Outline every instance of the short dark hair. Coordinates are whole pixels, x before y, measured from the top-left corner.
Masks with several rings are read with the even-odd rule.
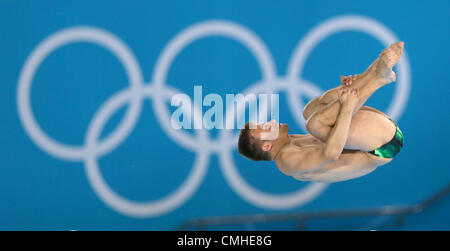
[[[261,143],[258,139],[254,138],[251,134],[251,130],[249,127],[249,123],[246,123],[240,134],[238,144],[238,150],[240,154],[248,158],[249,159],[256,161],[260,161],[264,160],[266,161],[270,161],[273,159],[268,151],[263,151],[261,148]]]

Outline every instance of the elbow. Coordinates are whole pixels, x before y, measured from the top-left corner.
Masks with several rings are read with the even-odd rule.
[[[329,150],[324,152],[325,158],[330,161],[335,161],[339,159],[341,153],[337,151],[333,151]]]
[[[341,154],[332,154],[334,155],[330,155],[329,158],[330,161],[337,161],[339,159],[340,155]]]

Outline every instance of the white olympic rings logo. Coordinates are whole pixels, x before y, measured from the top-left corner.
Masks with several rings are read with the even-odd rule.
[[[320,183],[311,183],[299,190],[285,195],[276,195],[257,190],[251,186],[242,178],[234,164],[232,153],[236,146],[238,135],[232,135],[226,130],[222,130],[218,139],[212,142],[206,130],[196,130],[196,135],[192,136],[181,130],[171,128],[169,111],[164,102],[180,91],[166,85],[166,77],[170,66],[177,54],[190,43],[207,36],[221,36],[233,39],[241,43],[255,56],[262,73],[262,80],[249,87],[244,93],[267,91],[273,92],[286,91],[291,112],[299,126],[304,128],[304,120],[300,114],[304,105],[299,96],[304,95],[311,98],[320,94],[321,90],[309,81],[301,78],[303,66],[309,54],[317,44],[327,37],[335,33],[348,30],[364,32],[376,38],[386,46],[399,40],[387,27],[374,20],[361,16],[340,16],[325,21],[310,31],[297,46],[288,66],[287,77],[278,77],[272,57],[265,45],[253,32],[238,24],[226,21],[208,21],[190,26],[171,40],[158,59],[153,74],[153,78],[150,84],[144,83],[141,70],[135,56],[122,40],[108,32],[94,27],[75,27],[62,30],[48,37],[37,46],[27,60],[21,72],[18,84],[17,99],[19,117],[26,132],[35,144],[48,154],[63,160],[84,162],[88,179],[92,187],[102,201],[115,210],[129,216],[138,217],[155,217],[176,209],[188,200],[195,193],[207,172],[210,154],[218,153],[222,171],[228,183],[234,191],[249,203],[267,209],[286,209],[301,206],[317,197],[326,189],[327,185]],[[84,146],[72,146],[54,140],[45,134],[35,120],[30,103],[30,91],[33,78],[38,68],[45,58],[56,49],[73,42],[90,42],[101,46],[112,52],[124,66],[129,80],[129,88],[122,90],[103,103],[90,123],[84,141]],[[99,157],[109,153],[123,142],[134,128],[142,108],[142,103],[145,98],[153,99],[153,109],[160,124],[169,137],[182,147],[196,153],[195,163],[187,178],[180,187],[164,198],[148,202],[135,202],[122,197],[116,193],[107,185],[100,172],[97,161]],[[398,77],[394,97],[387,112],[393,119],[398,119],[404,109],[409,95],[410,77],[410,69],[406,51],[397,64]],[[123,119],[114,131],[99,143],[99,137],[108,119],[120,108],[127,104],[129,106]]]

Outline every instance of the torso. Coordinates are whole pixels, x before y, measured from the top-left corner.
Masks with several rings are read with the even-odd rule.
[[[299,180],[325,182],[334,182],[346,180],[366,175],[376,169],[376,167],[389,163],[392,159],[381,158],[367,152],[372,150],[389,141],[395,133],[395,126],[386,115],[372,108],[364,107],[353,116],[346,147],[338,159],[323,166],[319,170],[315,170],[293,173],[288,173],[282,165],[283,161],[276,161],[279,170],[285,174],[293,177]],[[292,154],[304,147],[324,147],[325,143],[319,139],[309,134],[303,135],[290,135],[291,139],[291,143],[284,150]],[[363,149],[363,151],[357,150],[347,150],[350,149]]]
[[[366,152],[355,150],[344,150],[338,160],[329,163],[320,168],[320,170],[312,170],[307,172],[287,173],[284,167],[280,166],[280,162],[277,161],[277,165],[280,171],[299,180],[304,181],[331,182],[344,181],[365,175],[376,169],[376,167],[383,165],[391,161],[391,159],[380,158]],[[292,144],[281,150],[292,151],[294,147],[300,149],[304,147],[323,147],[325,143],[309,134],[303,135],[290,135]]]
[[[324,144],[324,142],[323,142],[317,138],[309,134],[299,135],[301,134],[293,134],[288,136],[292,137],[291,138],[291,144],[292,144],[299,147],[308,146],[323,146]]]

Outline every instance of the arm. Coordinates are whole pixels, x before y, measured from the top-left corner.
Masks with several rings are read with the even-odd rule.
[[[345,145],[347,139],[353,112],[358,100],[358,93],[357,89],[353,89],[350,91],[344,91],[340,98],[342,104],[334,126],[330,132],[324,145],[320,146],[308,146],[298,149],[292,149],[284,152],[281,158],[283,161],[280,166],[285,166],[289,174],[294,175],[303,172],[315,171],[327,164],[338,159]]]
[[[345,145],[347,139],[351,121],[352,117],[353,107],[348,103],[344,103],[341,107],[341,109],[337,118],[335,125],[330,132],[327,140],[325,145],[323,149],[324,155],[328,158],[335,160],[338,159]]]

